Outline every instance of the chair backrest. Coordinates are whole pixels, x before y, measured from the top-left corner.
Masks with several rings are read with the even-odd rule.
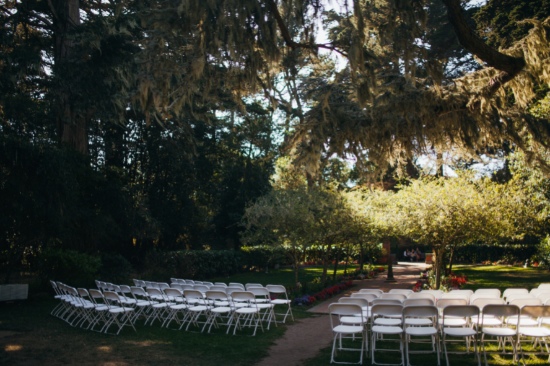
[[[372,303],[373,307],[375,305],[383,305],[381,304],[388,305],[397,305],[402,306],[403,302],[401,300],[395,299],[387,299],[375,298],[377,299],[373,299]]]
[[[131,288],[131,292],[134,297],[135,298],[140,297],[144,298],[148,298],[149,297],[147,292],[141,287],[136,286],[132,286]]]
[[[543,305],[542,301],[538,298],[520,298],[518,299],[514,299],[510,301],[509,300],[509,304],[519,306],[517,307],[522,308],[525,306],[537,306]]]
[[[439,290],[422,290],[421,293],[428,293],[433,294],[436,299],[436,300],[442,297],[444,293],[443,291]]]
[[[181,297],[183,297],[183,293],[180,289],[174,288],[168,288],[164,290],[164,294],[170,297],[176,298]]]
[[[550,291],[550,283],[541,283],[540,285],[539,283],[538,289],[540,289],[546,291]]]
[[[209,290],[209,286],[202,284],[195,284],[194,286],[194,290],[200,291],[204,293]]]
[[[103,294],[105,299],[107,300],[106,302],[108,305],[110,301],[111,305],[113,303],[118,304],[116,305],[120,304],[120,299],[119,295],[116,292],[112,291],[104,291]]]
[[[279,294],[287,294],[285,286],[281,285],[271,284],[266,285],[266,287],[269,291],[270,293]]]
[[[214,285],[219,286],[227,287],[227,284],[223,282],[214,282]]]
[[[407,298],[405,295],[401,294],[387,293],[382,293],[384,294],[380,295],[379,299],[386,299],[399,300],[402,302]]]
[[[247,290],[255,295],[255,297],[267,299],[270,299],[270,294],[266,287],[252,287]]]
[[[416,305],[414,306],[407,306],[403,307],[403,322],[406,318],[410,317],[419,318],[417,317],[426,318],[432,318],[436,325],[438,320],[439,311],[437,307],[432,305]]]
[[[164,299],[164,294],[160,289],[152,287],[152,288],[147,287],[146,292],[148,293],[149,297],[154,297],[157,299]]]
[[[225,294],[225,291],[227,287],[228,286],[212,285],[214,286],[210,286],[209,290],[214,291],[223,291]]]
[[[550,299],[550,292],[543,292],[538,294],[537,297],[538,298],[544,303],[549,299]]]
[[[403,311],[403,306],[400,304],[374,304],[371,309],[371,316],[373,319],[380,316],[385,317],[398,317],[402,315]]]
[[[480,309],[474,305],[450,305],[443,308],[442,315],[442,326],[445,327],[445,321],[446,317],[448,317],[456,319],[456,317],[468,318],[472,321],[478,322],[479,320]]]
[[[377,294],[379,296],[385,292],[379,289],[375,289],[369,288],[371,289],[360,289],[359,292],[362,293],[370,293]]]
[[[540,321],[541,319],[546,318],[546,319],[550,318],[550,306],[538,305],[526,305],[522,307],[520,311],[521,317],[524,317],[526,316]],[[521,318],[520,319],[520,326],[521,324]]]
[[[378,295],[373,293],[365,293],[355,292],[350,295],[351,298],[361,298],[366,300],[370,303],[372,303],[374,299],[378,299]]]
[[[183,291],[183,285],[179,283],[171,283],[171,288],[173,288],[177,289],[181,291]]]
[[[228,287],[238,287],[242,289],[243,291],[245,288],[245,286],[241,283],[234,282],[230,282],[228,285]]]
[[[508,288],[503,292],[502,296],[505,300],[506,299],[511,295],[516,294],[527,294],[530,292],[525,288]]]
[[[534,299],[538,298],[534,295],[529,293],[512,293],[507,296],[505,300],[506,300],[506,302],[510,303],[514,300],[521,299]]]
[[[474,295],[484,295],[482,296],[477,296],[479,297],[490,298],[495,297],[499,298],[501,297],[501,293],[500,289],[496,288],[479,288],[481,289],[477,289],[474,293]]]
[[[407,299],[428,299],[432,300],[435,305],[436,299],[436,298],[433,293],[419,292],[414,292],[408,296]]]
[[[225,291],[219,290],[211,290],[213,289],[206,291],[205,296],[206,298],[212,300],[229,300],[229,298]]]
[[[463,298],[439,298],[436,303],[436,307],[440,309],[443,309],[448,306],[453,305],[468,305],[468,300],[467,300]]]
[[[360,305],[351,303],[331,303],[328,308],[329,310],[331,326],[332,329],[336,329],[336,326],[338,326],[340,320],[344,317],[352,317],[359,324],[365,324],[369,320],[364,317],[363,312]]]
[[[88,291],[92,300],[97,303],[99,299],[102,302],[104,302],[104,297],[102,292],[96,289],[89,289],[89,291]]]
[[[482,312],[484,307],[487,305],[502,305],[506,304],[505,300],[501,298],[477,298],[479,299],[474,299],[472,303],[470,304],[476,306]]]
[[[359,305],[360,307],[365,309],[369,307],[369,301],[363,298],[355,297],[341,297],[338,301],[338,303],[355,304]]]
[[[414,299],[408,298],[403,302],[403,307],[412,306],[435,306],[435,302],[431,299],[425,298]]]
[[[245,289],[248,291],[250,288],[265,287],[262,284],[258,283],[248,283],[245,285]]]
[[[250,304],[255,305],[255,296],[252,292],[246,291],[241,291],[235,291],[231,293],[231,299],[235,302],[245,302]]]
[[[388,293],[393,294],[401,294],[406,296],[406,297],[410,296],[413,292],[412,290],[408,289],[390,289]]]
[[[194,290],[184,290],[183,294],[185,298],[188,302],[199,299],[199,300],[203,300],[204,299],[204,295],[201,291],[193,289]]]
[[[441,298],[446,299],[465,299],[468,301],[473,294],[473,290],[452,290],[452,291],[445,293],[441,296]]]
[[[482,319],[482,324],[484,324],[483,318],[488,317],[496,317],[503,318],[510,317],[519,316],[520,312],[520,308],[518,306],[514,305],[507,304],[503,305],[497,305],[489,304],[484,306],[483,310]]]

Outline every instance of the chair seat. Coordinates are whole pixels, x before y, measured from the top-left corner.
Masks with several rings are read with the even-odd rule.
[[[512,329],[508,328],[488,328],[486,327],[481,331],[485,334],[493,336],[503,337],[510,336],[514,336],[516,333],[516,331]]]
[[[401,324],[403,322],[399,319],[383,318],[378,318],[376,319],[375,320],[375,325],[386,326],[396,326]]]
[[[403,331],[401,327],[395,326],[386,326],[376,325],[372,327],[372,331],[373,333],[386,334],[401,334]]]
[[[520,327],[519,329],[519,333],[524,336],[531,337],[543,337],[550,336],[550,330],[549,328],[541,327]]]
[[[333,332],[337,333],[348,334],[353,334],[360,333],[365,329],[361,326],[355,325],[345,325],[339,324],[341,325],[338,325],[333,328]]]
[[[427,336],[434,335],[438,333],[437,329],[433,327],[409,327],[405,329],[406,334],[416,336]]]
[[[449,327],[449,328],[445,327],[443,330],[443,333],[450,336],[459,337],[475,336],[477,333],[474,329],[470,328],[453,327]]]
[[[409,318],[405,320],[405,324],[411,326],[428,326],[432,325],[432,321],[430,319],[426,318]]]

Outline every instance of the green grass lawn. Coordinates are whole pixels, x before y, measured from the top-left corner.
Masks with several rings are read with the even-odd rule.
[[[57,302],[51,298],[53,293],[31,293],[30,300],[7,303],[0,303],[0,365],[48,365],[53,364],[122,365],[253,365],[267,355],[268,349],[285,331],[292,323],[262,332],[255,337],[242,333],[236,336],[226,335],[224,331],[215,331],[211,334],[205,334],[195,331],[179,331],[160,328],[158,324],[151,326],[137,325],[137,334],[130,329],[124,329],[119,336],[101,334],[72,327],[49,314]],[[455,266],[456,272],[466,274],[469,279],[468,287],[474,289],[481,287],[496,287],[502,289],[509,287],[534,287],[543,282],[550,282],[550,273],[540,269],[500,266]],[[226,282],[292,283],[293,274],[291,269],[281,269],[268,273],[252,273],[221,279]],[[306,365],[329,365],[331,348],[326,345],[315,358],[307,361]],[[475,359],[469,355],[451,355],[451,364],[465,366],[476,365]],[[416,365],[437,365],[435,355],[413,355],[412,363]],[[512,365],[510,358],[492,354],[489,359],[490,365]],[[528,365],[548,365],[547,358],[541,357],[528,358]],[[303,274],[312,278],[320,275],[320,268],[308,267]],[[383,351],[379,356],[382,361],[393,362],[397,360],[397,356]],[[294,307],[295,318],[309,317],[305,307]],[[358,354],[342,355],[343,359],[355,360]],[[464,346],[454,346],[453,350],[462,350]],[[370,360],[366,358],[364,364],[370,366]]]
[[[467,275],[468,281],[464,288],[474,290],[480,288],[497,288],[502,291],[507,288],[516,287],[524,287],[528,289],[536,287],[541,283],[550,283],[550,271],[544,269],[533,267],[524,268],[517,266],[491,265],[487,266],[461,265],[453,266],[454,273]]]

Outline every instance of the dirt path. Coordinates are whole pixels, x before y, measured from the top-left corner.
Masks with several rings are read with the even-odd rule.
[[[332,337],[328,315],[328,304],[337,302],[340,297],[346,296],[363,288],[379,288],[385,291],[395,288],[411,289],[418,279],[421,270],[425,269],[426,265],[422,263],[414,263],[400,262],[392,267],[396,282],[386,282],[387,273],[383,273],[375,279],[355,281],[356,285],[353,289],[330,299],[311,308],[309,312],[316,313],[313,317],[297,321],[289,326],[283,337],[278,340],[269,350],[269,356],[259,362],[257,366],[296,366],[301,365],[307,360],[316,356],[321,349],[330,345]]]

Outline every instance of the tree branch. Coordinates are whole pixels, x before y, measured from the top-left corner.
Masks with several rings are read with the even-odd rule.
[[[299,43],[294,41],[291,36],[287,26],[284,21],[274,0],[266,0],[271,12],[275,18],[283,39],[288,46],[293,49],[300,48],[304,48],[314,50],[321,48],[329,50],[334,51],[341,54],[342,56],[346,56],[346,53],[338,48],[332,44],[319,44]]]
[[[502,53],[487,45],[473,30],[468,24],[459,0],[442,0],[447,8],[449,20],[453,27],[460,43],[469,51],[479,58],[489,66],[495,68],[501,72],[489,82],[488,89],[489,94],[493,94],[503,85],[514,78],[525,66],[525,60],[522,58],[513,57]]]

